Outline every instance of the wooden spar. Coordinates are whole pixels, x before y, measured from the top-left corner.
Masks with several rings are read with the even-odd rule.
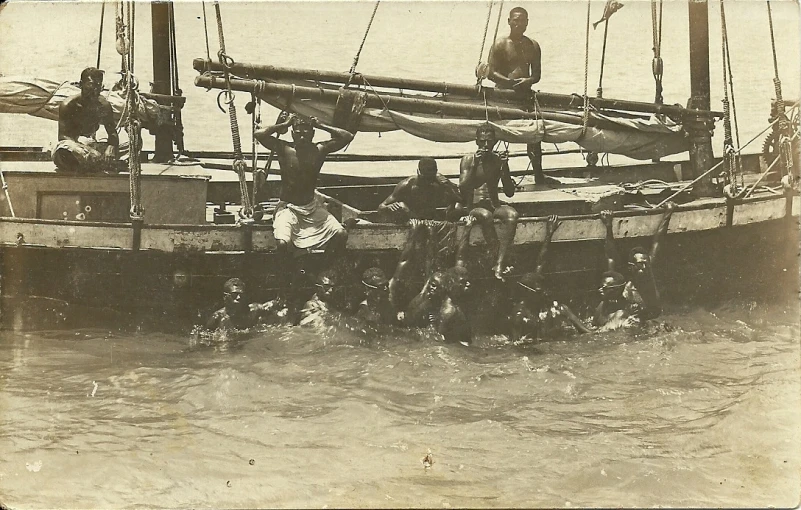
[[[504,101],[518,104],[522,98],[515,91],[496,88],[483,88],[480,92],[477,87],[469,85],[421,80],[335,72],[242,63],[235,63],[229,70],[233,74],[241,77],[257,79],[292,79],[378,87],[466,96],[473,98],[483,98],[482,92],[486,92],[488,100]],[[593,97],[589,102],[594,108],[655,114],[663,114],[679,120],[687,111],[684,107],[677,105],[663,105],[652,103]],[[537,92],[537,98],[541,106],[562,109],[580,109],[583,105],[583,97],[576,95]],[[221,72],[225,69],[220,63],[202,59],[194,59],[193,66],[199,72]],[[708,116],[722,118],[723,112],[705,111]]]
[[[446,101],[434,99],[412,98],[396,95],[367,92],[365,107],[382,109],[386,106],[393,110],[408,113],[417,113],[448,116],[457,116],[461,118],[500,120],[541,118],[576,125],[582,125],[581,115],[547,111],[542,111],[538,114],[515,108],[501,107],[492,107],[486,108],[482,105]],[[230,83],[233,90],[249,92],[264,98],[268,96],[283,96],[287,98],[321,100],[335,105],[339,95],[339,90],[270,83],[257,80],[231,78]],[[194,78],[197,87],[223,89],[227,87],[224,78],[211,75],[201,75]],[[635,130],[624,125],[596,117],[591,114],[587,126],[620,131]]]

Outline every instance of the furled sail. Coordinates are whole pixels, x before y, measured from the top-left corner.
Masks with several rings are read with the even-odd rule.
[[[59,82],[47,79],[23,77],[0,77],[0,113],[28,114],[33,116],[57,121],[59,116],[58,112],[60,104],[68,98],[80,92],[80,88],[75,84],[70,82]],[[141,97],[142,105],[139,109],[138,116],[144,128],[151,129],[171,124],[171,111],[169,107],[159,105],[152,99]],[[114,112],[115,120],[119,123],[120,116],[124,114],[126,101],[125,96],[119,92],[106,90],[103,94],[111,105]]]

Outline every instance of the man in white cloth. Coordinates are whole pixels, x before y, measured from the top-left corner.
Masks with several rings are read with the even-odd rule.
[[[117,167],[119,144],[112,108],[107,99],[100,95],[103,84],[103,71],[90,66],[82,71],[80,81],[81,92],[65,100],[59,107],[58,138],[59,142],[53,152],[53,160],[58,170],[71,173],[82,172],[88,173],[101,171],[110,172],[118,171]],[[95,135],[102,123],[107,134],[107,142],[98,142]]]
[[[300,249],[316,249],[325,247],[326,251],[335,251],[343,249],[347,240],[347,233],[343,226],[326,210],[315,195],[317,179],[327,155],[343,148],[353,140],[353,134],[343,129],[323,124],[313,117],[308,119],[292,114],[286,121],[256,130],[255,137],[261,144],[275,152],[281,168],[281,185],[280,201],[276,209],[273,226],[279,252],[287,253],[291,244]],[[314,128],[323,129],[332,135],[332,139],[314,144]],[[291,125],[293,142],[285,142],[271,135],[275,133],[284,134]]]
[[[280,284],[282,297],[289,303],[293,303],[290,294],[293,279],[297,276],[290,252],[291,246],[304,250],[325,248],[327,254],[343,254],[347,239],[347,231],[323,205],[315,194],[317,180],[322,166],[327,155],[345,147],[353,140],[353,134],[346,130],[323,124],[313,117],[309,118],[292,115],[277,124],[257,129],[254,135],[261,144],[275,153],[280,164],[281,178],[280,202],[276,208],[273,223],[273,231],[279,253],[286,264],[285,270],[280,272],[282,276]],[[331,139],[314,144],[314,128],[320,128],[331,134]],[[286,133],[291,125],[293,142],[286,142],[271,135]]]

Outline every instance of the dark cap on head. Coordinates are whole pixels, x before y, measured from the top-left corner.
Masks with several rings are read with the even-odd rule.
[[[646,249],[641,246],[636,246],[629,251],[629,260],[633,259],[636,254],[641,254],[648,255],[648,253]]]
[[[87,78],[91,77],[94,81],[102,83],[104,75],[103,71],[97,68],[93,67],[88,67],[83,70],[81,74],[80,81],[82,82],[86,81]]]

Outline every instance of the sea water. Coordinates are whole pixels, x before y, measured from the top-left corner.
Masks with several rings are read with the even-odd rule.
[[[658,326],[589,336],[564,335],[538,343],[511,345],[501,336],[481,336],[471,348],[444,345],[431,335],[402,331],[366,332],[337,322],[321,330],[278,327],[244,336],[201,339],[194,336],[106,330],[4,332],[0,334],[0,502],[14,508],[235,507],[412,507],[797,506],[801,492],[801,360],[798,295],[778,299],[753,293],[693,306],[670,302]],[[239,61],[348,71],[375,4],[360,2],[222,3],[227,52]],[[472,83],[487,12],[485,3],[381,3],[357,67],[360,72]],[[11,4],[0,9],[0,72],[74,81],[83,67],[95,64],[101,4]],[[773,74],[766,9],[762,2],[726,2],[741,138],[757,134],[767,118]],[[530,14],[529,32],[543,48],[543,91],[583,93],[586,2],[524,2]],[[605,96],[649,101],[653,98],[650,3],[629,1],[611,20],[604,83]],[[198,2],[175,5],[182,88],[188,100],[184,116],[188,148],[230,150],[227,117],[215,108],[215,93],[192,87],[191,58],[206,56],[202,8]],[[689,93],[686,3],[665,1],[662,48],[665,65],[665,102],[684,103]],[[773,11],[785,97],[798,97],[799,29],[796,3],[773,1]],[[359,135],[348,151],[416,154],[470,151],[469,144],[429,145],[399,134]],[[4,115],[0,120],[2,145],[48,145],[55,137],[55,122]],[[137,73],[144,85],[151,78],[148,5],[137,4]],[[710,3],[713,108],[722,97],[717,2]],[[111,75],[120,61],[113,48],[111,7],[108,3],[101,66]],[[597,86],[601,26],[592,35],[589,92]],[[207,5],[211,55],[217,48],[213,6]],[[601,16],[603,2],[592,2],[593,21]]]

